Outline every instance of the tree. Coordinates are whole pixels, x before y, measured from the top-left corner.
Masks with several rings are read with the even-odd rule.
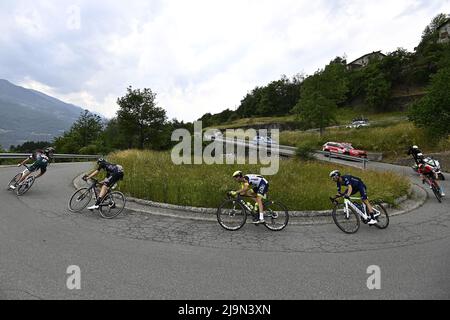
[[[99,116],[91,113],[86,109],[80,116],[76,122],[72,125],[71,129],[62,136],[55,139],[54,144],[59,153],[81,153],[84,147],[84,153],[91,153],[94,149],[93,145],[98,145],[98,141],[103,130],[103,121]]]
[[[77,141],[82,147],[86,147],[91,143],[97,140],[99,136],[103,129],[103,125],[101,117],[97,115],[91,113],[86,109],[83,114],[81,114],[80,118],[76,121],[72,127],[71,131]]]
[[[418,127],[425,129],[431,138],[431,142],[437,142],[442,138],[447,138],[450,133],[450,129],[449,125],[450,121],[450,67],[447,67],[440,70],[437,74],[433,76],[426,96],[413,105],[410,111],[409,118]]]
[[[323,71],[319,71],[314,75],[306,79],[301,87],[300,100],[293,110],[297,114],[299,119],[305,128],[311,128],[316,127],[320,129],[321,136],[325,128],[330,125],[336,122],[335,115],[339,105],[345,101],[348,90],[348,80],[344,64],[339,60],[334,59]]]
[[[146,88],[142,90],[138,89],[133,90],[132,87],[128,87],[126,96],[119,98],[117,102],[120,108],[117,114],[117,121],[128,141],[128,147],[136,147],[142,149],[147,146],[148,147],[159,145],[163,129],[167,119],[165,110],[156,106],[156,94],[150,89]]]
[[[369,65],[364,72],[365,76],[364,78],[364,82],[365,100],[368,106],[370,107],[375,111],[384,111],[387,102],[390,96],[392,84],[384,73],[381,68],[381,61],[372,61]]]

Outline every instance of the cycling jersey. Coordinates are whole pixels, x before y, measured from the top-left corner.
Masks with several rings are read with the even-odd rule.
[[[419,165],[418,169],[418,173],[422,175],[429,175],[434,177],[434,168],[427,164],[421,164],[423,165]]]
[[[35,152],[28,158],[34,161],[34,163],[29,167],[29,171],[32,172],[34,172],[40,169],[42,174],[44,174],[45,173],[49,162],[49,158],[44,154],[39,152]]]
[[[267,180],[263,177],[259,175],[256,175],[250,174],[245,176],[244,177],[244,178],[249,184],[255,193],[264,197],[268,192],[269,188],[269,184]]]
[[[347,187],[352,186],[352,195],[353,195],[359,192],[361,195],[362,200],[366,200],[368,199],[367,194],[367,188],[366,186],[360,178],[354,177],[350,175],[345,175],[347,176],[342,176],[342,178],[343,182],[338,181],[337,184],[338,189],[338,193],[341,194],[342,185]]]
[[[113,187],[115,183],[116,183],[124,178],[124,171],[122,166],[105,162],[100,164],[98,169],[100,172],[103,168],[107,173],[107,177],[105,181],[104,180],[105,185],[109,187]]]
[[[123,167],[119,165],[113,164],[106,162],[99,164],[98,171],[104,170],[106,171],[108,176],[112,175],[113,174],[121,172],[123,173]]]

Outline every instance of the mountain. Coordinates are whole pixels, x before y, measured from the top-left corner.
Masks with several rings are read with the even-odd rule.
[[[65,131],[69,129],[78,118],[83,111],[83,109],[74,105],[66,103],[37,91],[17,86],[6,80],[0,80],[0,146],[7,149],[12,145],[17,145],[29,141],[52,141],[54,137],[59,136]]]

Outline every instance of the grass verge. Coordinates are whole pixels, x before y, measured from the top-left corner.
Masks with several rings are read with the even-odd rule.
[[[221,204],[227,191],[239,189],[239,185],[235,183],[231,177],[232,173],[237,170],[242,170],[247,173],[259,173],[260,167],[255,165],[187,165],[175,166],[171,160],[170,153],[146,151],[129,150],[112,154],[108,157],[109,161],[120,164],[125,168],[125,179],[119,185],[121,191],[130,196],[153,201],[186,206],[217,208]],[[407,179],[391,173],[381,173],[316,162],[302,162],[298,160],[293,159],[280,162],[280,169],[278,175],[267,177],[270,183],[270,198],[281,201],[287,205],[290,210],[324,210],[332,208],[328,198],[336,193],[336,186],[329,178],[329,173],[336,168],[343,172],[357,176],[363,179],[368,187],[369,197],[373,199],[380,198],[392,204],[396,198],[407,194],[410,185]]]

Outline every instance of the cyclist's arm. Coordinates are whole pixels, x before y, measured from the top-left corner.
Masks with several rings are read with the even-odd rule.
[[[26,159],[20,163],[19,164],[18,166],[20,166],[18,167],[22,166],[27,163],[30,159],[31,158],[28,158]]]
[[[352,185],[349,185],[347,190],[344,194],[344,196],[349,197],[352,195],[353,190]]]
[[[241,189],[237,191],[237,194],[244,195],[247,193],[250,188],[250,187],[249,183],[243,183],[243,185]]]
[[[98,169],[96,170],[90,174],[89,175],[88,174],[86,178],[87,180],[90,179],[95,176],[99,173],[99,170]]]

